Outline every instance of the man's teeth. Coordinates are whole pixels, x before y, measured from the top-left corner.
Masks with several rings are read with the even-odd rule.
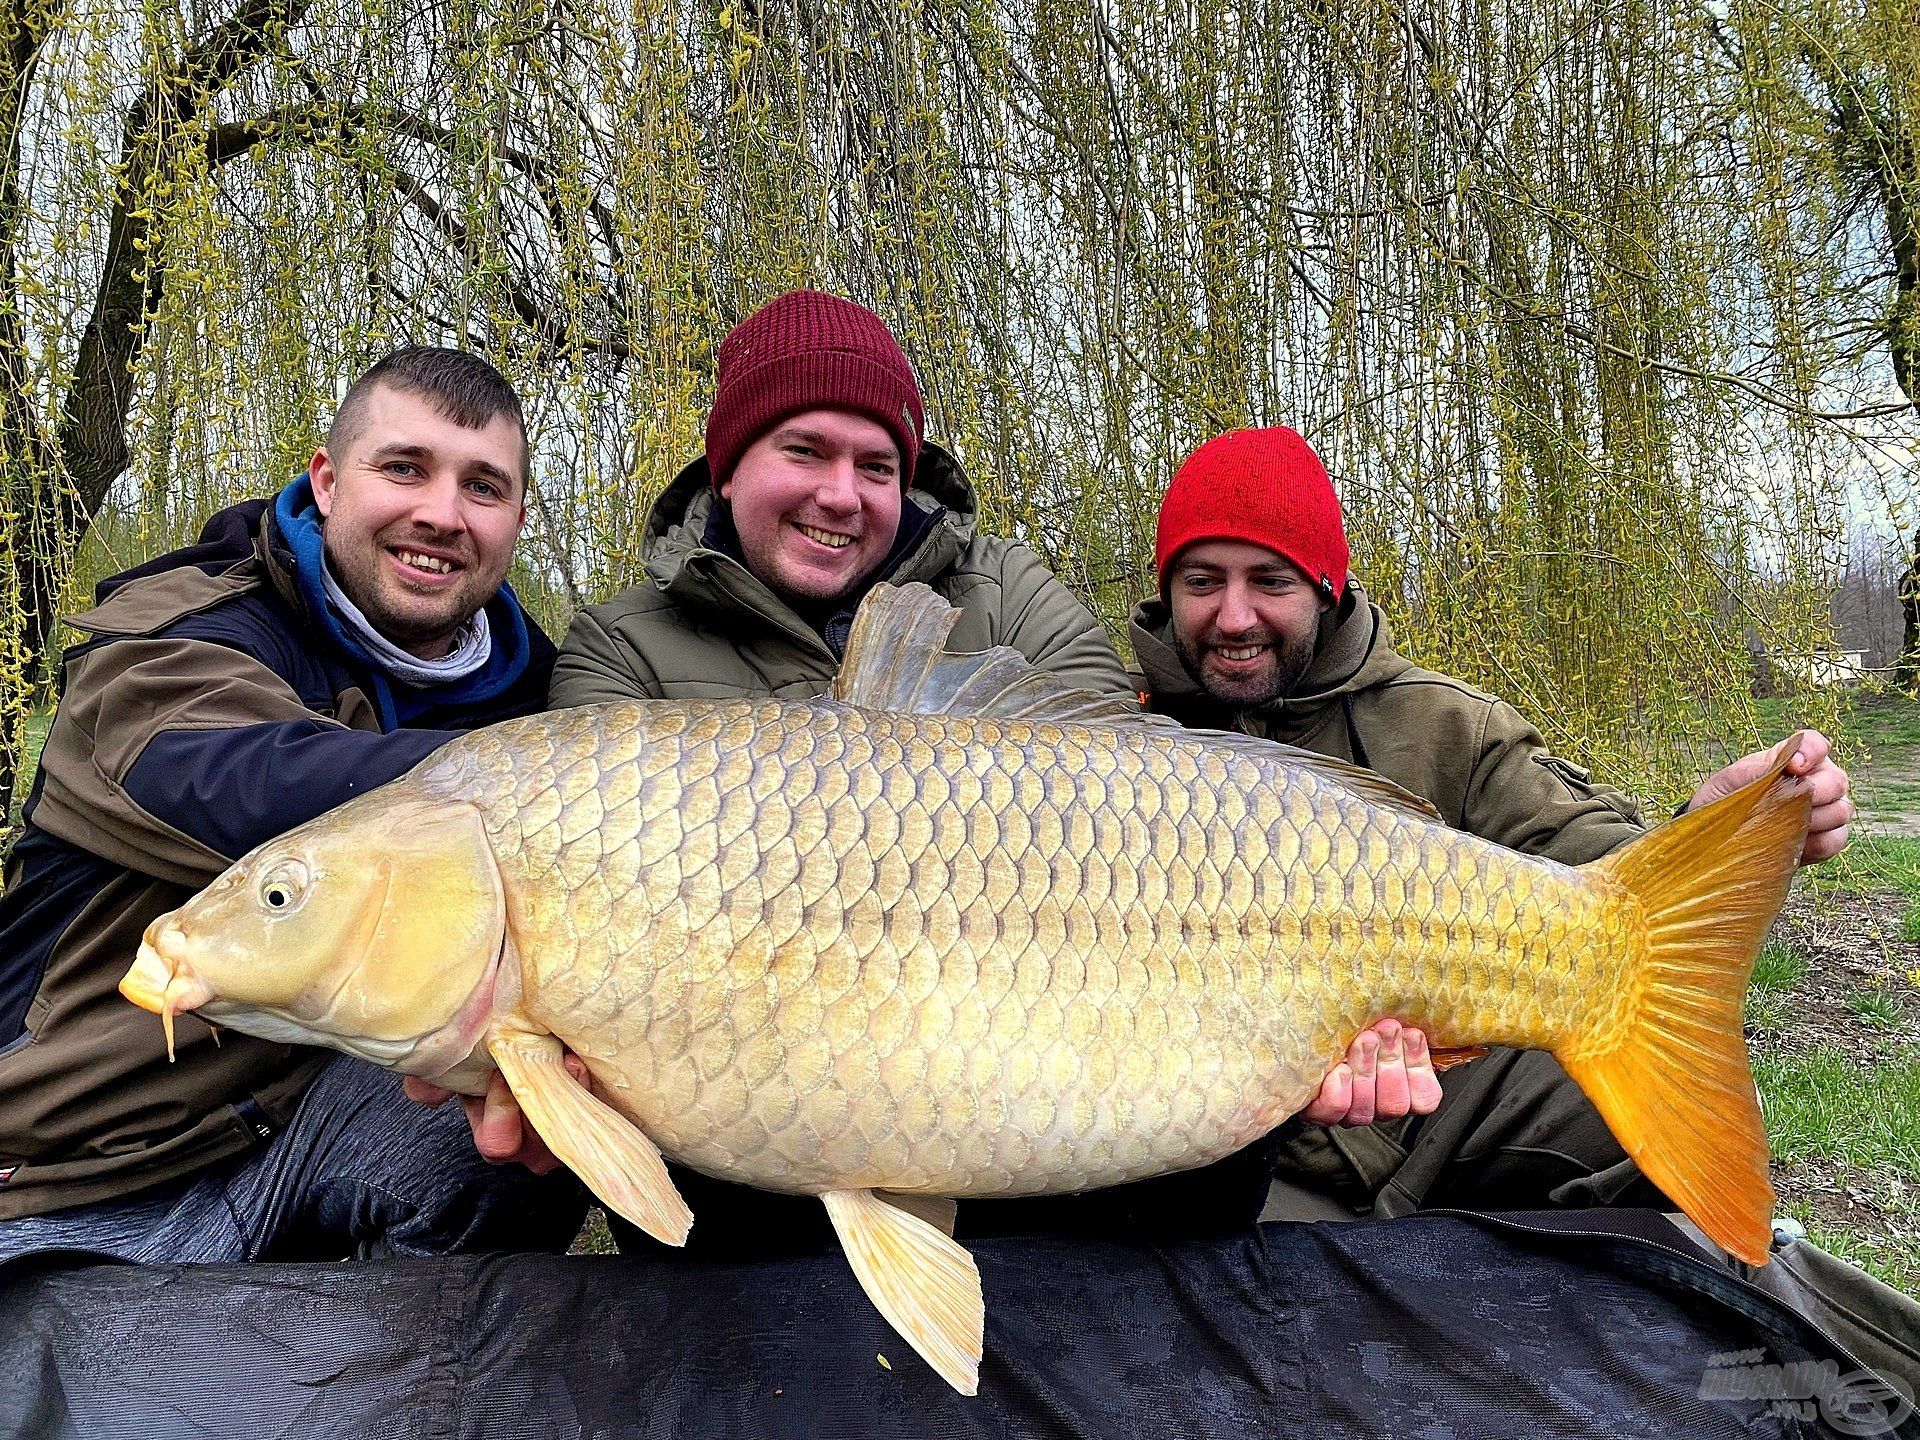
[[[1266,647],[1262,646],[1251,646],[1249,647],[1221,647],[1217,652],[1221,657],[1228,660],[1239,661],[1249,660],[1256,657],[1263,652]]]
[[[854,536],[835,533],[802,524],[797,527],[810,539],[833,548],[842,548],[853,543]]]
[[[439,558],[405,550],[396,551],[398,558],[404,563],[414,568],[425,570],[434,573],[449,573],[455,568],[451,562]]]

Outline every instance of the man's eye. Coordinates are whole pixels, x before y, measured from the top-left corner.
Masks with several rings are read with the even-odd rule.
[[[498,497],[501,493],[500,488],[491,481],[478,480],[469,482],[468,489],[483,498],[491,499]]]
[[[421,473],[418,467],[411,462],[403,461],[395,461],[388,464],[387,469],[393,474],[410,477]]]

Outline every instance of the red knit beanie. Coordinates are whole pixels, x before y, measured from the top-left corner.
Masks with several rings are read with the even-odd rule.
[[[1327,474],[1316,454],[1299,434],[1286,427],[1235,430],[1206,442],[1185,461],[1172,480],[1159,512],[1156,537],[1156,566],[1163,595],[1171,566],[1180,551],[1198,541],[1223,539],[1248,541],[1276,552],[1298,567],[1333,600],[1343,595],[1349,580],[1349,554],[1340,507]]]
[[[795,290],[772,299],[733,329],[719,346],[716,394],[705,432],[706,454],[714,487],[723,484],[748,446],[784,418],[811,409],[847,410],[870,418],[891,433],[900,453],[902,486],[910,484],[924,432],[924,406],[911,366],[885,323],[874,312],[840,297],[812,290]]]

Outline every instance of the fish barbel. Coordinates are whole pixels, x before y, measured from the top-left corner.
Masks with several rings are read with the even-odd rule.
[[[1774,773],[1583,868],[1526,857],[1445,827],[1428,806],[1373,774],[1250,737],[1185,730],[1056,683],[1007,649],[960,657],[940,650],[954,614],[924,586],[877,590],[862,608],[830,698],[614,703],[512,720],[450,742],[408,775],[258,848],[183,908],[154,922],[122,992],[168,1018],[181,1010],[267,1038],[325,1044],[476,1094],[497,1066],[536,1131],[612,1208],[671,1244],[692,1224],[660,1152],[710,1174],[774,1190],[821,1195],[860,1281],[889,1321],[957,1388],[975,1390],[984,1316],[977,1270],[950,1236],[953,1199],[1084,1190],[1206,1164],[1252,1142],[1304,1106],[1357,1031],[1389,1014],[1426,1030],[1437,1048],[1503,1044],[1550,1050],[1589,1095],[1641,1169],[1729,1251],[1764,1264],[1771,1213],[1765,1142],[1740,1029],[1745,977],[1790,878],[1809,818],[1807,787]],[[567,1074],[562,1046],[586,1061],[592,1089]]]

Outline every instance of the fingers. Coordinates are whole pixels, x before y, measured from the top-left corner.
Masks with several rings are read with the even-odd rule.
[[[1797,775],[1808,775],[1828,759],[1831,752],[1831,742],[1820,732],[1811,729],[1801,732],[1798,750],[1788,763],[1788,772]],[[1767,753],[1767,759],[1771,759],[1789,741],[1782,741]]]
[[[487,1091],[483,1097],[465,1097],[463,1101],[473,1132],[476,1147],[484,1158],[496,1165],[518,1160],[523,1143],[522,1113],[503,1076],[496,1072],[489,1079]]]
[[[1314,1100],[1300,1114],[1310,1124],[1355,1126],[1432,1112],[1439,1104],[1443,1093],[1424,1032],[1387,1017],[1362,1032],[1351,1042],[1346,1057],[1329,1072]]]
[[[453,1095],[452,1091],[439,1086],[417,1076],[404,1076],[402,1080],[403,1091],[410,1100],[432,1107],[438,1107]]]
[[[1373,1027],[1375,1034],[1379,1036],[1374,1089],[1374,1117],[1378,1119],[1395,1119],[1408,1115],[1410,1106],[1410,1083],[1405,1050],[1405,1032],[1397,1020],[1382,1020]]]
[[[1353,1072],[1353,1089],[1347,1113],[1340,1123],[1355,1126],[1372,1123],[1376,1114],[1376,1088],[1378,1060],[1381,1041],[1375,1030],[1370,1028],[1360,1034],[1349,1047],[1348,1062]]]
[[[1443,1093],[1438,1074],[1433,1066],[1430,1048],[1423,1031],[1409,1026],[1404,1033],[1408,1082],[1409,1114],[1430,1114],[1439,1106]]]
[[[1307,1123],[1325,1126],[1343,1123],[1351,1103],[1353,1079],[1351,1066],[1343,1059],[1329,1072],[1315,1098],[1300,1114]]]

